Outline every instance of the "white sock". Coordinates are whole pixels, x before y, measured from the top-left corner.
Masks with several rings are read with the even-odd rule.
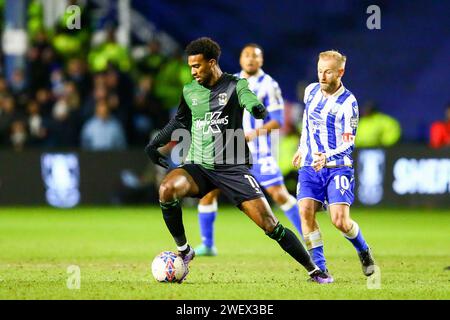
[[[218,210],[218,205],[217,201],[214,201],[212,204],[208,205],[203,205],[199,204],[198,207],[198,212],[201,213],[206,213],[217,212]]]
[[[310,250],[314,248],[320,247],[323,246],[323,242],[320,230],[318,229],[314,231],[304,235],[304,238],[307,249]]]
[[[280,207],[281,210],[286,211],[290,210],[293,207],[297,204],[296,198],[292,196],[290,196],[286,202],[282,205]]]
[[[359,232],[359,226],[354,220],[352,226],[350,229],[347,233],[343,233],[344,236],[349,239],[353,239],[356,238]]]

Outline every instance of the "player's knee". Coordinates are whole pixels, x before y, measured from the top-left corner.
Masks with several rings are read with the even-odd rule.
[[[176,200],[176,189],[173,183],[169,182],[165,182],[161,184],[159,190],[159,198],[160,202],[164,202],[162,203],[173,201],[175,198]]]
[[[280,190],[273,193],[273,195],[271,195],[272,199],[279,205],[283,205],[284,204],[289,200],[289,196]]]
[[[335,227],[340,230],[342,229],[343,225],[342,220],[338,219],[333,219],[332,222]]]
[[[314,206],[313,205],[305,204],[301,204],[299,207],[300,214],[303,221],[304,220],[308,221],[315,218]]]
[[[332,222],[335,227],[341,231],[345,233],[349,231],[349,224],[344,217],[338,216],[332,218]]]

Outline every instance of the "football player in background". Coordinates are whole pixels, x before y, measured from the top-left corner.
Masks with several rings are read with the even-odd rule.
[[[244,111],[243,120],[243,126],[247,143],[251,153],[253,166],[250,171],[260,185],[283,211],[301,236],[302,234],[300,217],[296,199],[288,191],[285,186],[282,174],[272,151],[272,143],[270,133],[282,127],[284,122],[284,103],[278,83],[269,75],[263,71],[263,50],[258,44],[250,43],[244,46],[240,55],[240,63],[242,70],[236,76],[247,79],[250,88],[267,109],[268,115],[263,119],[255,119],[248,111]],[[214,190],[201,199],[198,206],[200,230],[202,240],[202,244],[195,248],[196,254],[200,256],[217,256],[217,249],[214,243],[214,223],[217,214],[219,190]]]

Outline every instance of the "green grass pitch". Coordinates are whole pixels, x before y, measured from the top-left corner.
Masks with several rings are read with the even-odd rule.
[[[290,299],[450,299],[450,272],[444,269],[450,265],[450,210],[387,210],[358,208],[352,209],[352,216],[359,224],[374,253],[375,258],[381,269],[381,289],[369,289],[353,247],[332,225],[326,212],[319,214],[318,219],[322,229],[328,266],[336,282],[326,286],[307,282],[307,272],[285,253],[241,212],[234,208],[222,206],[216,221],[216,242],[219,252],[218,257],[198,257],[191,263],[190,274],[183,284],[157,283],[151,275],[150,262],[160,251],[176,249],[157,207],[119,208],[79,208],[68,210],[44,208],[0,208],[0,299],[221,299]],[[200,240],[196,211],[192,209],[184,209],[184,221],[190,243],[196,246]],[[69,265],[79,265],[81,278],[80,289],[71,291],[67,286]],[[277,209],[276,214],[283,224],[293,229],[283,214]]]

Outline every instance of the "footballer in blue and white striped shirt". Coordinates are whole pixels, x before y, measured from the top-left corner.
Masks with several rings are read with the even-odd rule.
[[[374,273],[376,268],[370,249],[364,239],[358,224],[350,218],[350,208],[354,199],[354,173],[352,155],[358,122],[358,105],[355,97],[349,90],[345,88],[341,80],[345,71],[346,57],[337,51],[332,50],[319,53],[318,60],[318,82],[310,84],[305,90],[304,101],[305,105],[301,138],[299,148],[293,159],[293,165],[299,169],[297,192],[297,198],[301,214],[303,232],[306,245],[314,261],[322,270],[327,271],[326,264],[323,252],[323,242],[319,227],[315,218],[316,212],[323,207],[329,207],[332,222],[354,246],[362,264],[363,273],[368,276]]]
[[[280,207],[296,229],[302,235],[301,222],[296,198],[290,194],[285,186],[283,177],[272,150],[271,134],[284,125],[284,103],[278,83],[262,69],[263,61],[263,50],[258,44],[250,43],[243,47],[240,57],[241,72],[234,75],[238,77],[247,79],[249,87],[266,107],[268,114],[265,119],[256,119],[248,112],[244,111],[243,120],[243,127],[247,143],[252,156],[253,165],[250,171],[260,185]],[[217,255],[217,250],[214,244],[213,224],[218,211],[217,202],[219,191],[215,190],[203,197],[198,204],[200,229],[202,240],[202,244],[194,249],[198,256]]]

